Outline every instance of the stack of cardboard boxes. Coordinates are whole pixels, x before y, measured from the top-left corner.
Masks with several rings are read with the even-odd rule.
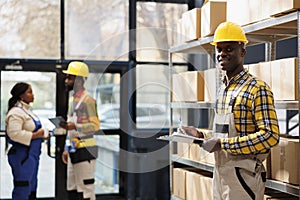
[[[193,71],[183,72],[176,74],[172,75],[172,102],[196,102],[203,101],[210,102],[214,101],[216,97],[217,79],[217,73],[216,68],[212,68],[204,71]]]
[[[291,101],[299,99],[298,98],[298,58],[284,58],[286,59],[273,60],[275,61],[257,63],[248,65],[248,69],[250,73],[262,80],[266,82],[272,89],[274,96],[275,101]]]
[[[283,0],[285,1],[279,0],[227,0],[227,20],[234,22],[242,26],[253,23],[257,22],[262,21],[271,17],[289,13],[294,11],[300,7],[300,1],[296,0]]]
[[[172,186],[173,194],[183,200],[212,200],[212,173],[202,171],[198,171],[194,169],[184,168],[173,168],[173,184]]]
[[[189,42],[208,36],[213,35],[216,28],[220,23],[226,21],[226,0],[211,0],[204,3],[203,8],[195,8],[191,10],[187,11],[183,13],[182,17],[177,24],[178,40],[179,45],[184,42]]]
[[[177,43],[180,44],[186,42],[190,42],[205,37],[213,35],[216,28],[221,22],[228,21],[234,22],[242,26],[265,20],[272,17],[289,13],[294,11],[300,8],[300,0],[231,0],[206,0],[201,8],[197,8],[184,12],[181,19],[177,22]]]

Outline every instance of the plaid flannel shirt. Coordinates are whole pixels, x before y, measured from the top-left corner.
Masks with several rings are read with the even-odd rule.
[[[279,141],[279,130],[277,116],[275,111],[273,94],[269,86],[264,82],[254,77],[245,70],[240,73],[231,79],[225,88],[223,96],[219,97],[216,106],[216,112],[219,114],[224,114],[228,112],[228,108],[231,97],[234,91],[238,89],[247,79],[252,79],[249,83],[244,86],[236,98],[233,108],[234,120],[236,129],[239,135],[231,138],[221,139],[221,147],[223,151],[233,154],[249,154],[268,153],[271,147],[276,145]]]

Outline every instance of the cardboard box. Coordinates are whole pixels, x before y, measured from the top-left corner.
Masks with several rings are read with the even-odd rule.
[[[182,32],[184,37],[184,41],[188,42],[194,40],[196,40],[201,37],[201,30],[200,32],[201,26],[201,9],[199,8],[194,8],[194,9],[187,11],[182,14]]]
[[[214,154],[213,153],[209,153],[202,148],[197,144],[190,144],[190,148],[189,151],[190,151],[189,155],[190,159],[194,161],[208,164],[213,165],[215,164]]]
[[[264,0],[262,4],[262,6],[265,10],[265,11],[269,13],[270,16],[275,16],[285,14],[296,10],[300,8],[300,1],[298,0]]]
[[[270,12],[268,12],[268,8],[267,8],[263,6],[264,0],[227,0],[227,21],[228,21],[234,22],[242,26],[245,25],[260,21],[269,18],[270,14]],[[271,10],[273,6],[268,5]]]
[[[259,62],[261,63],[250,64],[248,65],[248,69],[251,74],[255,76],[259,79],[265,82],[271,87],[272,87],[271,70],[271,63],[269,62]]]
[[[271,178],[271,152],[263,163],[264,166],[266,171],[266,177],[267,179]]]
[[[187,143],[177,143],[177,155],[180,157],[188,159],[190,158],[189,152],[190,154],[190,145]]]
[[[205,84],[204,93],[204,101],[210,102],[211,101],[215,101],[216,99],[217,77],[217,70],[216,68],[212,68],[204,71],[204,86]]]
[[[273,94],[274,92],[274,99],[277,100],[297,100],[298,98],[298,59],[296,58],[287,58],[285,59],[281,59],[273,61],[271,61],[272,88]]]
[[[203,72],[197,71],[190,71],[188,72],[183,72],[178,74],[174,74],[172,77],[172,101],[177,102],[190,102],[203,101],[204,99],[204,85]]]
[[[173,188],[172,190],[173,194],[174,195],[182,199],[185,199],[186,197],[186,170],[181,168],[173,168],[172,184]]]
[[[268,18],[269,18],[270,14],[268,11],[267,13],[264,6],[263,8],[263,2],[266,0],[248,0],[249,2],[248,4],[249,8],[248,13],[249,11],[249,22],[250,24],[253,23],[264,20]],[[271,6],[273,5],[268,5]]]
[[[182,19],[179,19],[176,24],[176,44],[178,45],[183,43],[184,42],[183,37],[182,23]]]
[[[219,24],[226,21],[226,1],[222,0],[211,0],[202,6],[201,11],[201,37],[203,37],[213,35],[215,30]]]
[[[281,137],[280,140],[279,145],[276,146],[271,149],[271,171],[272,179],[293,184],[299,184],[299,139],[293,139],[285,138]]]
[[[190,144],[190,150],[189,148],[190,159],[194,161],[198,161],[196,162],[200,161],[200,155],[201,147],[197,144]]]
[[[190,159],[195,161],[212,165],[216,164],[215,163],[214,153],[209,153],[202,148],[197,144],[190,144],[189,155]],[[198,128],[199,131],[204,133],[207,137],[211,137],[212,130],[211,130],[207,128]]]
[[[197,199],[202,200],[212,200],[212,194],[213,190],[212,183],[212,179],[210,176],[206,176],[209,174],[201,174],[194,172],[189,172],[191,171],[187,172],[186,173],[186,190],[188,190],[188,192],[186,192],[186,200],[193,200]]]
[[[250,18],[249,13],[250,15],[249,6],[249,0],[227,0],[227,8],[226,17],[227,21],[233,22],[238,24],[242,26],[242,25],[249,24],[250,22]]]

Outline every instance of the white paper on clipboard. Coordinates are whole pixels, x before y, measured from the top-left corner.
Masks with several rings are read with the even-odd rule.
[[[177,142],[188,143],[196,143],[194,142],[198,143],[200,142],[200,143],[204,141],[204,139],[203,138],[199,138],[184,134],[176,132],[175,132],[171,135],[166,135],[158,137],[157,139],[162,140]]]
[[[58,116],[54,118],[49,118],[50,121],[54,124],[56,128],[60,128],[60,125],[58,125],[62,122],[65,122],[66,123],[65,119],[61,116]]]

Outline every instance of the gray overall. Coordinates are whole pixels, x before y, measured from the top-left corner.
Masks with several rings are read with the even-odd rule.
[[[255,154],[243,155],[235,155],[222,151],[218,151],[214,153],[215,159],[215,165],[213,179],[213,200],[246,200],[250,199],[261,200],[264,198],[265,181],[265,170],[262,163],[268,154],[261,154],[253,155]],[[213,133],[212,137],[222,138],[235,137],[239,135],[235,127],[233,111],[234,101],[244,86],[252,80],[248,79],[238,90],[233,93],[229,106],[227,114],[215,114]],[[223,95],[224,90],[219,93]]]

